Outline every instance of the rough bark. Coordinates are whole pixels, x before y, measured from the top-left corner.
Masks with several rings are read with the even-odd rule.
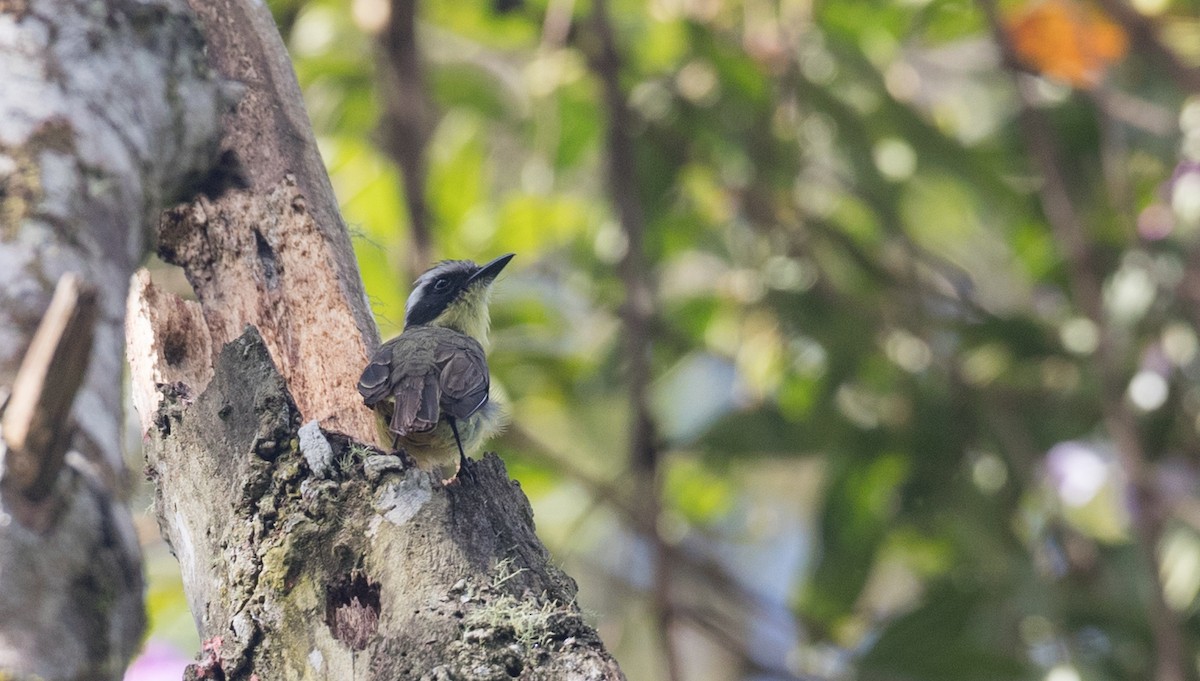
[[[162,530],[181,562],[188,599],[206,646],[190,673],[193,678],[328,679],[620,679],[621,672],[574,604],[575,582],[552,566],[534,531],[529,503],[494,455],[470,467],[472,474],[449,488],[369,445],[377,437],[373,415],[362,406],[354,383],[377,339],[353,256],[302,110],[290,64],[264,6],[250,0],[196,0],[218,69],[246,84],[246,99],[229,121],[229,149],[252,145],[255,153],[242,156],[251,186],[217,200],[199,199],[169,212],[161,223],[160,253],[182,266],[197,292],[198,303],[183,302],[156,289],[145,275],[137,278],[129,300],[128,348],[135,394],[147,436],[148,472],[156,484],[156,508]]]
[[[0,386],[11,395],[0,451],[4,471],[0,497],[0,678],[118,679],[139,643],[144,623],[139,551],[121,497],[125,475],[120,449],[122,322],[128,280],[145,250],[147,234],[160,209],[202,182],[217,163],[220,116],[232,98],[203,61],[203,43],[187,8],[170,0],[42,0],[0,2],[0,293]],[[77,279],[74,298],[46,313],[57,281]],[[35,329],[45,315],[46,328],[32,348]]]
[[[88,2],[84,0],[40,0],[29,5],[0,3],[0,193],[0,379],[9,384],[60,276],[71,271],[97,287],[101,307],[90,367],[74,413],[78,426],[77,444],[113,481],[123,468],[120,450],[120,386],[125,293],[129,277],[146,250],[146,238],[162,207],[176,201],[180,192],[194,185],[217,162],[220,116],[231,97],[219,87],[203,61],[203,43],[190,16],[172,0]]]
[[[241,334],[248,323],[258,328],[306,420],[317,419],[324,426],[371,443],[376,437],[372,412],[364,407],[354,386],[369,353],[378,343],[378,333],[371,316],[349,239],[305,113],[298,84],[270,14],[262,3],[245,0],[193,0],[191,5],[202,23],[212,65],[224,76],[245,86],[237,108],[226,117],[223,147],[237,154],[248,181],[247,191],[228,192],[216,199],[201,198],[166,213],[159,228],[159,255],[183,268],[201,305],[207,329],[195,328],[196,335],[175,333],[161,350],[183,359],[206,347],[214,354]],[[152,381],[134,381],[139,403],[155,403]],[[197,393],[205,387],[199,381],[190,386]]]
[[[575,582],[550,565],[545,549],[534,535],[530,505],[494,454],[472,465],[470,478],[447,488],[402,460],[303,422],[259,334],[252,328],[220,352],[213,377],[202,394],[191,396],[183,385],[164,386],[164,400],[150,434],[148,472],[156,484],[156,509],[165,533],[182,564],[189,601],[208,644],[206,657],[192,670],[196,678],[343,679],[619,679],[619,671],[574,604]]]

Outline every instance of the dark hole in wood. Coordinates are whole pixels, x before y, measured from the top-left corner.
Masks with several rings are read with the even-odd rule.
[[[187,339],[184,334],[177,331],[168,332],[163,340],[163,357],[167,364],[174,367],[180,366],[186,358],[188,349],[187,344]]]
[[[235,151],[229,148],[221,153],[217,165],[197,181],[196,192],[202,194],[213,200],[217,199],[224,195],[226,191],[233,189],[247,189],[250,185],[245,169]]]
[[[254,231],[256,243],[256,253],[259,260],[267,288],[273,290],[279,287],[280,266],[274,250],[260,232]]]
[[[338,640],[354,650],[363,650],[377,631],[380,611],[380,586],[360,571],[356,571],[342,577],[327,587],[326,602],[326,623],[334,638]]]
[[[523,671],[523,664],[520,658],[514,656],[509,658],[506,662],[506,671],[510,677],[515,678],[519,677]]]

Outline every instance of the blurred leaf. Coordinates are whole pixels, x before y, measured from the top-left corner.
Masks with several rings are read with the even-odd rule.
[[[788,668],[814,658],[817,676],[887,680],[1039,679],[1065,659],[1087,679],[1129,681],[1152,676],[1154,641],[1147,617],[1151,583],[1134,546],[1096,543],[1114,527],[1079,525],[1046,489],[1042,456],[1060,441],[1106,437],[1106,409],[1127,407],[1125,380],[1142,369],[1167,376],[1170,396],[1151,413],[1132,412],[1154,476],[1182,481],[1200,476],[1178,453],[1200,448],[1200,352],[1164,341],[1166,324],[1194,325],[1195,245],[1173,205],[1176,166],[1194,154],[1198,109],[1140,37],[1081,0],[1001,3],[1015,46],[1041,78],[1030,79],[1088,245],[1087,265],[1101,282],[1118,270],[1145,272],[1158,296],[1136,320],[1109,333],[1106,357],[1066,339],[1087,324],[1061,238],[1045,213],[1041,160],[1027,153],[1010,74],[999,61],[985,14],[969,0],[737,3],[613,0],[609,7],[623,66],[617,78],[629,105],[637,207],[645,218],[644,248],[655,299],[650,379],[663,463],[663,532],[716,563],[742,551],[772,560],[721,564],[770,605],[750,615],[722,611],[726,589],[702,575],[675,592],[706,604],[730,641],[746,640],[751,658]],[[622,263],[627,244],[608,184],[608,115],[599,78],[585,57],[596,45],[591,2],[524,1],[422,4],[418,36],[438,121],[426,149],[428,200],[437,257],[485,259],[512,250],[520,255],[496,287],[490,364],[497,401],[506,400],[515,428],[495,442],[532,498],[543,536],[592,600],[630,679],[660,677],[646,546],[582,478],[629,491],[629,405]],[[400,276],[410,239],[401,178],[372,142],[379,119],[373,38],[363,30],[369,2],[274,0],[377,318],[386,334],[399,330],[409,283]],[[1187,7],[1167,4],[1154,19],[1160,37],[1189,58]],[[1182,613],[1189,651],[1200,641],[1200,617]],[[801,490],[793,482],[807,464],[824,472]],[[1137,222],[1147,205],[1157,207],[1156,232]],[[787,471],[763,484],[746,471]],[[805,624],[804,639],[783,604]]]
[[[710,470],[691,459],[678,458],[673,460],[668,467],[663,490],[670,507],[679,511],[693,523],[706,524],[714,522],[731,510],[736,491],[729,477]]]
[[[467,231],[475,233],[473,241],[482,241],[494,233],[495,223],[489,212],[477,208],[487,202],[487,152],[483,139],[483,122],[476,116],[460,110],[444,115],[429,144],[430,165],[427,189],[430,210],[441,230],[451,236]],[[444,239],[448,246],[444,257],[464,257],[461,247],[456,250],[453,239]]]
[[[899,489],[907,475],[909,463],[905,457],[895,454],[884,454],[869,459],[843,460],[832,478],[821,522],[824,552],[821,560],[801,596],[799,610],[808,618],[830,628],[836,627],[844,616],[848,615],[867,581],[874,558],[886,534],[886,528],[898,507]]]
[[[430,69],[429,90],[442,107],[449,109],[465,109],[485,118],[500,121],[508,121],[520,119],[522,102],[516,100],[516,95],[505,88],[503,83],[492,74],[472,63],[446,63]]]
[[[984,611],[997,605],[989,602],[978,590],[962,590],[949,583],[934,584],[923,605],[911,613],[897,618],[862,659],[860,668],[863,680],[908,679],[927,681],[993,681],[1030,678],[1030,669],[1027,663],[996,645],[996,640],[1004,636],[998,632],[979,631],[978,619],[989,620]]]

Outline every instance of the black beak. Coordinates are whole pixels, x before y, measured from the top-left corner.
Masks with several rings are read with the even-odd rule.
[[[495,279],[508,263],[515,255],[513,252],[499,257],[485,264],[468,279],[467,285],[471,285],[478,282],[483,282],[487,283]]]

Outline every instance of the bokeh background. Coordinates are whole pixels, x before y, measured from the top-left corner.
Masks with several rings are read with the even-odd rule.
[[[432,260],[518,254],[496,289],[491,367],[514,424],[494,444],[533,502],[540,536],[580,586],[579,601],[631,680],[1182,680],[1198,676],[1200,564],[1200,3],[1195,0],[507,0],[271,0],[357,251],[367,289],[385,337],[399,331],[410,281]],[[141,520],[149,574],[150,644],[129,680],[173,678],[199,647],[172,559],[148,515]]]

